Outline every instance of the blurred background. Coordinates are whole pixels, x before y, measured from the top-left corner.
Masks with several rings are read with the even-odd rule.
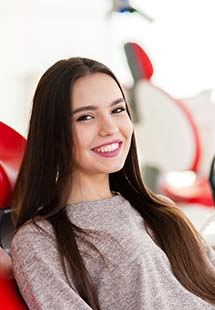
[[[186,1],[156,0],[117,1],[111,0],[18,0],[0,0],[0,36],[1,40],[0,75],[0,121],[10,126],[26,138],[33,94],[39,79],[46,69],[60,59],[75,56],[94,58],[110,66],[123,84],[129,97],[134,118],[142,173],[146,183],[152,190],[168,196],[174,200],[190,218],[198,229],[204,234],[211,244],[215,246],[215,222],[213,192],[209,180],[215,149],[215,45],[213,38],[213,30],[215,26],[214,10],[215,4],[213,0]]]

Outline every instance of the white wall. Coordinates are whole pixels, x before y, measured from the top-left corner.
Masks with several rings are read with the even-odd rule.
[[[109,54],[109,35],[105,18],[105,14],[108,9],[106,2],[101,0],[93,1],[52,1],[36,1],[30,1],[14,2],[1,2],[0,6],[1,18],[0,37],[2,38],[0,64],[1,69],[0,82],[1,91],[0,94],[0,119],[15,128],[21,133],[26,134],[27,124],[29,116],[32,96],[38,79],[47,68],[59,59],[74,56],[83,56],[95,58],[111,65],[111,57]]]
[[[108,20],[106,15],[111,6],[111,0],[0,0],[0,36],[1,40],[0,75],[0,120],[4,121],[25,135],[30,111],[31,100],[36,83],[43,72],[58,59],[78,55],[95,58],[102,61],[111,66],[123,82],[129,86],[131,79],[121,45],[128,40],[135,40],[145,48],[153,62],[155,69],[155,73],[153,79],[156,84],[174,96],[182,97],[194,95],[203,89],[214,88],[215,80],[215,45],[213,41],[213,29],[215,29],[214,8],[214,0],[183,0],[179,1],[165,0],[160,1],[154,0],[137,0],[131,2],[156,19],[152,25],[137,15],[114,15]]]
[[[155,69],[153,80],[156,84],[174,96],[181,97],[193,96],[201,90],[215,88],[215,42],[214,38],[215,20],[214,16],[215,8],[215,0],[182,0],[178,1],[174,0],[133,0],[131,2],[143,11],[154,18],[154,24],[147,23],[143,18],[136,16],[131,16],[130,19],[117,16],[113,17],[112,27],[115,28],[115,45],[118,41],[118,46],[126,39],[135,40],[145,48],[153,62]]]

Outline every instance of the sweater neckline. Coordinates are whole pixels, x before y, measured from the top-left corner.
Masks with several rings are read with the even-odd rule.
[[[99,200],[88,200],[75,203],[71,203],[66,206],[72,207],[89,206],[89,207],[96,206],[111,206],[116,204],[120,204],[126,200],[121,196],[121,194],[116,192],[112,197]]]

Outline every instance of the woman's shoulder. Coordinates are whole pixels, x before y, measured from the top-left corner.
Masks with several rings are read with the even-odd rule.
[[[11,250],[12,248],[16,248],[18,247],[23,248],[23,246],[27,247],[31,245],[31,249],[33,244],[37,244],[43,242],[54,242],[54,233],[52,225],[46,220],[42,219],[39,220],[31,221],[30,221],[22,225],[15,233],[12,239],[11,244]]]

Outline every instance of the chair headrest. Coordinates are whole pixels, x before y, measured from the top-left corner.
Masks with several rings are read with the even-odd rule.
[[[24,152],[26,144],[26,140],[20,134],[10,127],[2,122],[0,122],[0,186],[1,190],[0,199],[0,208],[8,207],[12,196],[12,192],[14,187],[18,172],[20,167]]]
[[[151,62],[148,56],[141,46],[140,48],[140,46],[136,43],[132,42],[127,42],[124,46],[124,48],[128,64],[132,74],[135,83],[136,82],[140,80],[150,80],[150,79],[153,74],[153,67]]]
[[[209,180],[211,187],[213,195],[214,200],[215,202],[215,155],[212,161],[211,167],[210,169]]]

